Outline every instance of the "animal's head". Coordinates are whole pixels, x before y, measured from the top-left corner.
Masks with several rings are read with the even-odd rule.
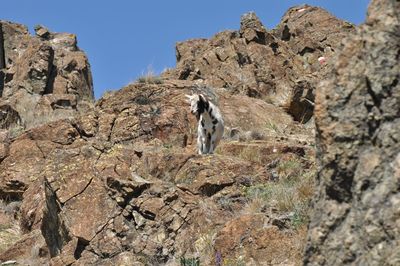
[[[188,102],[190,105],[190,110],[192,114],[193,114],[199,119],[201,114],[205,111],[208,110],[209,104],[209,103],[205,96],[201,94],[195,94],[193,95],[186,95]]]

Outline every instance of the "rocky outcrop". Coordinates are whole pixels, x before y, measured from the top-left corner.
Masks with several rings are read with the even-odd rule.
[[[178,43],[176,47],[177,68],[164,73],[163,76],[177,79],[194,80],[203,80],[210,86],[227,88],[231,93],[240,94],[262,99],[267,102],[283,108],[298,121],[307,122],[312,116],[315,91],[315,85],[331,70],[329,58],[341,47],[341,41],[345,36],[354,31],[354,26],[336,18],[324,10],[309,6],[291,8],[285,15],[275,30],[268,31],[253,12],[242,16],[240,31],[226,31],[219,33],[210,39],[195,39]],[[319,64],[318,57],[326,56],[328,64]]]
[[[107,94],[97,102],[95,109],[83,116],[54,122],[29,130],[18,137],[6,141],[5,155],[0,164],[0,195],[4,198],[22,199],[21,212],[21,229],[24,233],[19,240],[0,256],[0,260],[13,259],[7,254],[14,254],[13,258],[21,262],[31,259],[29,253],[34,238],[39,252],[34,261],[49,262],[55,265],[91,265],[100,263],[114,265],[119,263],[143,265],[168,263],[172,265],[178,264],[180,259],[199,258],[202,264],[213,264],[216,257],[226,262],[250,259],[259,262],[271,262],[298,261],[301,255],[301,249],[290,241],[299,236],[295,230],[276,222],[281,214],[273,211],[266,205],[258,215],[247,210],[250,199],[246,189],[252,186],[261,186],[272,178],[271,172],[278,167],[276,163],[266,170],[265,165],[278,158],[304,161],[304,167],[309,168],[307,155],[312,151],[312,143],[305,142],[300,129],[298,135],[289,132],[301,126],[282,110],[261,100],[254,100],[242,95],[233,96],[231,105],[230,94],[225,90],[211,90],[197,85],[190,81],[168,81],[160,84],[132,84],[118,91]],[[253,146],[245,146],[250,139],[240,145],[237,141],[231,142],[229,134],[225,138],[218,153],[211,157],[197,155],[194,147],[196,122],[186,106],[185,95],[194,91],[199,91],[218,101],[226,119],[226,125],[242,134],[252,129],[262,135]],[[239,226],[242,222],[266,225],[265,230],[251,232],[243,231],[236,238],[226,240],[229,228],[237,217]],[[277,243],[283,237],[289,246],[281,249],[283,255],[273,260],[273,248],[265,243],[272,239]],[[241,156],[243,148],[251,155],[254,146],[254,157]],[[252,239],[257,237],[257,252],[252,252],[254,245]],[[267,121],[280,127],[266,128]],[[242,118],[250,117],[247,123],[243,123]],[[306,140],[311,141],[312,137],[309,133]],[[283,256],[286,250],[292,255]],[[257,113],[268,114],[261,117]],[[234,253],[228,252],[233,247]],[[266,257],[264,251],[270,254]]]
[[[42,26],[35,27],[36,36],[31,36],[25,26],[5,21],[0,21],[0,106],[7,106],[16,111],[21,119],[21,127],[28,128],[58,119],[72,116],[79,110],[86,110],[94,100],[92,80],[89,63],[85,54],[77,46],[76,36],[68,33],[53,33]]]
[[[317,139],[318,157],[321,168],[318,177],[318,194],[315,200],[315,210],[311,219],[305,261],[306,265],[398,265],[400,261],[399,253],[400,243],[399,221],[400,191],[400,137],[399,133],[400,123],[400,65],[399,61],[400,49],[400,2],[393,0],[373,0],[369,7],[367,20],[352,37],[347,40],[342,53],[334,59],[334,75],[321,83],[317,90],[315,117],[318,135]]]
[[[325,10],[320,8],[307,5],[293,7],[288,10],[282,18],[281,21],[273,31],[273,35],[286,43],[293,53],[302,57],[303,65],[309,73],[319,72],[320,64],[317,58],[323,56],[329,58],[333,56],[336,50],[340,50],[342,41],[346,37],[351,33],[355,33],[355,27],[351,24],[335,17]]]
[[[0,220],[0,237],[7,234],[8,242],[0,246],[0,261],[13,260],[22,265],[175,265],[200,261],[201,265],[278,264],[296,265],[301,263],[310,198],[313,194],[315,144],[312,129],[298,122],[312,121],[315,84],[331,70],[334,54],[342,48],[339,40],[354,30],[352,26],[337,19],[321,9],[304,6],[290,9],[275,30],[268,31],[253,12],[243,15],[239,31],[224,31],[209,39],[191,40],[177,44],[177,68],[166,72],[154,82],[149,78],[106,94],[91,107],[89,103],[93,100],[89,65],[83,52],[78,49],[75,35],[51,32],[43,26],[36,27],[34,38],[23,25],[1,21],[3,77],[0,112],[0,217],[6,221]],[[220,107],[225,123],[225,134],[214,156],[199,156],[196,151],[197,120],[189,111],[184,94],[202,93]]]

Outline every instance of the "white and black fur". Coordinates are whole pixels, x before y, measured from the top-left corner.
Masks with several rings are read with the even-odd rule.
[[[198,123],[198,136],[197,141],[199,154],[212,154],[221,139],[223,135],[224,129],[224,122],[219,108],[210,101],[202,94],[196,94],[192,95],[185,95],[188,99],[191,106],[191,112],[196,116]]]

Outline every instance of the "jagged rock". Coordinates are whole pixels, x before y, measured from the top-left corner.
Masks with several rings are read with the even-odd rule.
[[[4,64],[3,68],[9,69],[16,62],[19,57],[19,53],[27,48],[30,39],[29,32],[27,27],[21,24],[14,23],[6,21],[1,21],[0,26],[2,35],[0,38],[3,42],[2,44],[4,51],[3,58],[4,56]]]
[[[270,161],[268,151],[275,156],[290,153],[289,148],[267,148],[257,156],[264,157],[258,162],[242,159],[221,145],[221,153],[212,156],[201,156],[196,153],[195,136],[197,122],[185,100],[185,93],[201,92],[220,104],[227,126],[242,130],[257,130],[272,139],[278,138],[279,132],[266,128],[265,122],[278,123],[287,130],[302,127],[281,109],[257,99],[252,99],[243,95],[231,95],[225,90],[212,90],[190,81],[169,80],[161,84],[132,84],[118,91],[107,94],[97,102],[96,108],[87,114],[71,119],[64,119],[33,128],[15,138],[7,139],[7,150],[0,164],[0,196],[21,199],[21,226],[25,237],[39,229],[47,246],[45,258],[53,263],[74,263],[81,264],[112,263],[120,261],[148,264],[172,263],[182,256],[192,257],[194,246],[206,251],[207,245],[203,239],[212,238],[209,228],[222,228],[230,216],[244,208],[246,201],[242,193],[242,185],[267,183],[270,177],[263,164]],[[227,207],[222,198],[232,198],[234,202]],[[205,264],[213,255],[201,258]],[[292,153],[299,158],[304,157],[304,153]],[[20,255],[18,261],[26,258],[25,253]]]
[[[67,117],[73,117],[77,111],[86,111],[89,104],[94,100],[92,80],[89,63],[86,56],[77,46],[76,36],[68,33],[53,33],[41,25],[35,28],[37,37],[30,35],[26,27],[22,25],[4,21],[0,21],[0,42],[2,54],[0,54],[0,79],[0,103],[9,104],[20,116],[23,128],[30,128],[48,122]],[[43,98],[59,98],[59,100],[50,101]],[[59,106],[65,110],[59,110]]]
[[[307,68],[314,68],[314,71],[319,68],[318,57],[325,55],[328,59],[334,54],[335,50],[340,50],[341,44],[344,38],[355,31],[355,26],[345,21],[338,19],[323,9],[307,5],[292,7],[287,11],[274,31],[274,36],[284,41],[295,54],[302,56]]]
[[[15,69],[12,82],[13,82],[13,89],[6,85],[4,92],[3,97],[7,98],[11,97],[15,93],[15,89],[23,88],[30,93],[38,94],[42,95],[49,92],[48,86],[51,72],[53,67],[54,52],[51,46],[36,39],[32,39],[29,43],[27,48],[23,54],[16,60],[15,65],[19,65]]]
[[[264,44],[266,43],[266,38],[267,32],[266,30],[259,19],[254,12],[249,12],[251,13],[247,13],[242,16],[240,24],[241,24],[239,32],[241,36],[245,38],[247,43],[249,43],[253,41],[257,43]]]
[[[354,26],[335,18],[326,11],[315,7],[303,6],[290,9],[275,30],[267,31],[254,13],[249,13],[242,16],[240,31],[226,31],[219,33],[210,39],[196,39],[178,43],[176,47],[177,68],[163,73],[164,78],[170,78],[190,80],[202,80],[207,84],[213,87],[223,87],[236,94],[242,94],[261,99],[276,106],[282,107],[298,121],[305,123],[312,117],[315,85],[331,70],[331,62],[329,58],[336,52],[340,50],[340,43],[342,39],[354,30]],[[327,56],[327,63],[321,66],[317,59],[322,56]],[[298,13],[299,9],[303,9],[302,13]]]
[[[42,25],[36,25],[34,29],[37,36],[45,39],[49,39],[49,38],[51,34],[49,30],[45,27]]]
[[[44,239],[42,235],[40,230],[34,230],[27,234],[26,234],[11,247],[1,254],[0,255],[0,261],[4,262],[12,260],[18,263],[23,265],[36,264],[43,265],[49,260],[50,256]]]
[[[14,256],[19,264],[30,263],[29,247],[35,249],[34,263],[56,265],[176,265],[181,260],[200,260],[202,265],[214,264],[216,257],[228,263],[294,264],[300,261],[301,245],[296,244],[304,238],[304,228],[294,230],[291,224],[295,218],[291,213],[275,213],[276,202],[259,205],[247,188],[263,189],[282,178],[281,162],[289,161],[310,169],[308,159],[314,155],[311,130],[296,121],[312,121],[309,101],[313,101],[313,79],[320,73],[316,70],[306,77],[302,57],[294,53],[287,43],[266,29],[253,12],[242,16],[240,31],[221,32],[211,39],[193,40],[177,44],[177,69],[167,73],[159,84],[133,83],[118,91],[107,93],[93,106],[89,105],[93,97],[89,64],[83,52],[78,49],[75,35],[51,32],[43,26],[36,27],[36,37],[31,37],[25,27],[7,22],[0,22],[5,50],[4,81],[1,101],[16,113],[10,111],[0,120],[5,130],[0,133],[0,199],[23,201],[18,216],[22,234],[0,256],[1,260]],[[201,93],[219,106],[225,120],[226,134],[213,156],[199,156],[196,150],[197,120],[190,112],[184,94]],[[16,134],[12,129],[19,126],[29,128]],[[249,213],[252,204],[256,205],[257,213]],[[7,52],[11,48],[19,53]]]
[[[8,129],[13,127],[20,126],[22,122],[20,117],[17,111],[14,110],[10,105],[4,104],[5,105],[0,105],[0,129]]]
[[[318,179],[318,193],[315,199],[314,208],[308,235],[308,243],[305,256],[305,265],[396,265],[400,263],[399,250],[400,246],[399,217],[400,192],[399,188],[400,174],[399,140],[400,116],[399,110],[400,102],[400,65],[399,60],[400,2],[393,0],[373,0],[369,5],[367,22],[359,28],[355,34],[346,41],[343,50],[337,57],[333,58],[335,71],[333,76],[321,83],[317,90],[315,119],[317,126],[317,146],[321,168]]]

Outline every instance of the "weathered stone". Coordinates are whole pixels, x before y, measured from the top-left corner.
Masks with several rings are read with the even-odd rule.
[[[278,166],[284,162],[296,164],[292,172],[310,168],[308,159],[314,155],[312,131],[294,120],[311,120],[314,80],[329,67],[329,59],[321,68],[304,73],[302,57],[294,53],[286,42],[265,29],[255,14],[250,13],[242,17],[240,30],[223,32],[208,40],[193,40],[177,44],[178,68],[159,84],[149,82],[133,83],[117,91],[105,94],[93,107],[89,104],[93,98],[89,65],[86,56],[78,49],[75,35],[53,33],[43,27],[36,28],[37,37],[33,37],[22,27],[9,23],[1,22],[9,47],[13,46],[19,54],[10,54],[11,59],[5,69],[3,102],[18,114],[22,125],[31,129],[13,134],[11,124],[19,120],[7,118],[4,134],[0,136],[0,197],[6,200],[22,200],[21,210],[14,219],[19,219],[24,239],[35,232],[40,236],[42,256],[38,265],[176,265],[182,260],[200,260],[201,265],[213,265],[218,253],[225,264],[299,264],[305,225],[296,229],[292,224],[297,216],[290,212],[278,211],[276,201],[251,197],[260,189],[266,191],[282,178]],[[198,156],[196,144],[197,120],[190,112],[184,94],[201,93],[220,107],[227,131],[214,155]],[[29,258],[27,251],[31,241],[17,254],[20,244],[10,245],[17,262],[23,265]],[[30,64],[39,74],[47,72],[39,82],[26,77],[29,69],[16,69]],[[371,225],[368,229],[374,242],[379,240],[379,230]],[[372,166],[380,163],[380,158],[375,156],[371,167],[361,168],[360,172],[374,171]],[[48,58],[40,48],[53,52],[53,59]],[[304,187],[304,193],[311,194],[312,188]],[[34,48],[37,53],[29,57]]]
[[[330,72],[332,63],[330,59],[341,47],[341,40],[350,33],[354,32],[354,26],[335,18],[323,9],[309,6],[293,7],[288,11],[277,28],[268,32],[254,13],[248,13],[242,16],[240,31],[226,31],[219,33],[210,39],[196,39],[178,43],[176,47],[177,68],[163,73],[164,78],[170,78],[190,80],[201,80],[210,86],[218,88],[223,87],[232,93],[245,95],[261,99],[276,106],[283,108],[298,121],[305,123],[311,118],[313,113],[314,91],[316,84]],[[321,66],[317,59],[325,55],[327,63]],[[302,13],[296,12],[301,9]]]
[[[244,215],[227,222],[221,230],[217,234],[215,241],[215,249],[217,254],[221,257],[221,261],[233,263],[257,264],[264,265],[280,264],[293,265],[294,261],[288,259],[288,253],[293,253],[295,249],[293,245],[293,240],[290,234],[280,231],[277,226],[268,225],[268,218],[261,214],[257,215]],[[299,253],[294,256],[300,257]]]
[[[19,113],[13,109],[10,105],[4,104],[6,105],[0,105],[0,129],[5,129],[14,128],[22,125],[22,122]]]
[[[32,39],[29,43],[27,48],[14,64],[18,65],[12,80],[13,84],[12,88],[7,87],[4,93],[4,97],[11,97],[15,89],[23,88],[30,93],[39,94],[41,95],[49,92],[49,80],[51,77],[51,73],[53,66],[54,51],[51,46],[36,39]]]
[[[399,58],[400,2],[392,0],[373,0],[369,7],[366,24],[362,25],[353,36],[346,41],[343,50],[338,56],[333,58],[335,71],[331,77],[321,83],[317,90],[315,118],[317,127],[317,144],[320,168],[318,180],[319,189],[314,204],[315,211],[311,218],[305,261],[306,265],[395,265],[400,262],[398,254],[400,233],[399,229],[399,164],[400,136],[398,132],[400,127],[399,113],[400,99],[400,67]]]
[[[20,262],[22,264],[31,264],[35,263],[38,264],[42,264],[49,260],[50,256],[49,252],[44,239],[42,235],[40,230],[34,230],[25,235],[11,247],[0,255],[0,261],[7,261],[12,260]]]
[[[36,25],[34,29],[37,36],[42,38],[47,39],[49,38],[51,34],[49,30],[45,27],[42,25]]]
[[[68,117],[72,117],[79,111],[86,111],[85,103],[90,103],[94,100],[92,80],[89,63],[86,56],[77,46],[76,36],[72,34],[51,32],[43,26],[35,27],[37,37],[31,36],[25,26],[0,20],[0,35],[2,48],[0,58],[0,104],[7,104],[19,113],[24,128],[31,128],[44,123]],[[54,97],[58,100],[48,100]]]

